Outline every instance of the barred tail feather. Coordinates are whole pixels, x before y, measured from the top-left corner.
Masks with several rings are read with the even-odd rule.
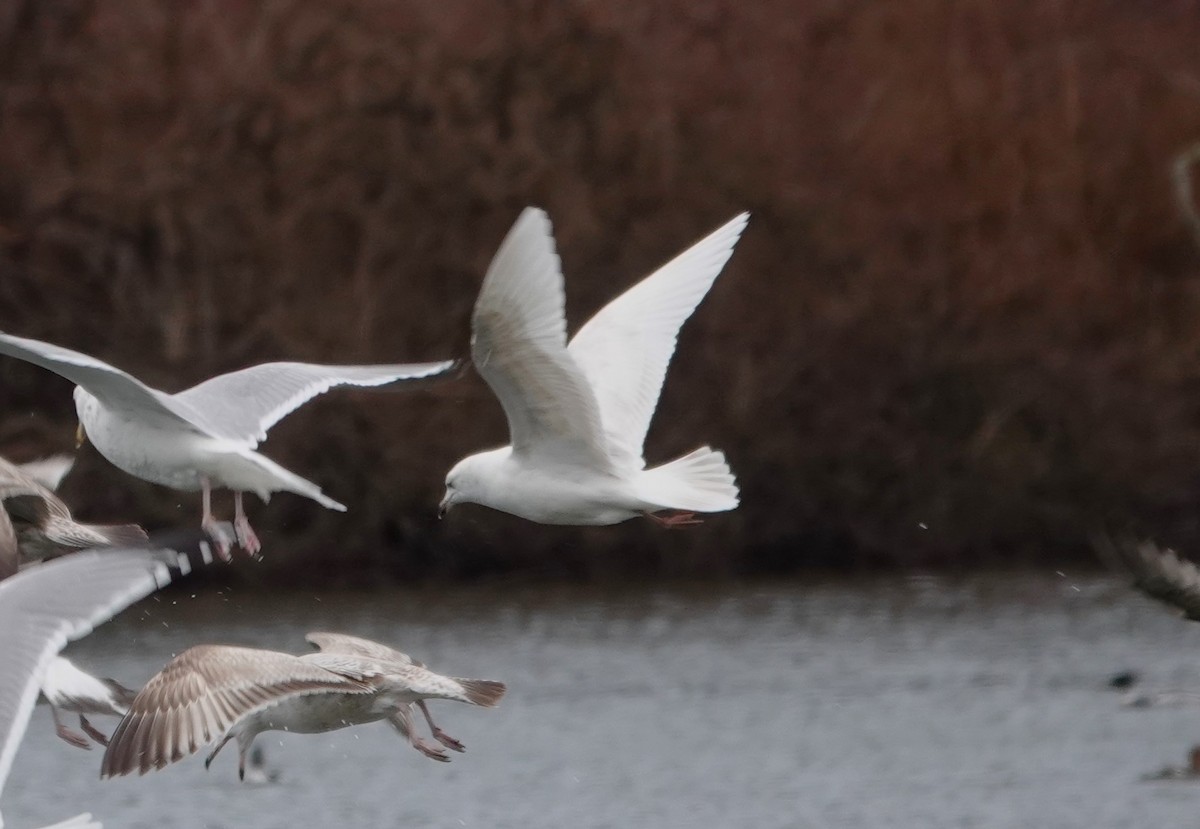
[[[257,452],[249,451],[240,454],[267,474],[267,478],[245,487],[237,487],[256,492],[264,501],[268,501],[272,491],[286,491],[306,497],[331,510],[342,512],[347,510],[346,506],[326,496],[319,486],[286,469]]]
[[[502,682],[487,680],[455,678],[455,682],[462,686],[467,702],[484,707],[495,707],[506,692],[506,685]]]

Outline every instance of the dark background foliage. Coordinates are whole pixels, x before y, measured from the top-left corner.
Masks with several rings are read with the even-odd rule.
[[[352,507],[341,516],[289,495],[252,511],[277,578],[358,580],[526,572],[581,578],[779,573],[810,565],[934,564],[1057,559],[1084,553],[1092,527],[1125,526],[1185,545],[1199,544],[1200,250],[1171,187],[1172,160],[1200,138],[1200,21],[1191,3],[814,2],[479,0],[210,0],[194,3],[15,0],[0,7],[0,329],[84,349],[171,391],[218,372],[269,359],[385,362],[465,354],[470,308],[486,264],[522,205],[542,204],[555,222],[573,327],[639,277],[743,208],[752,224],[716,288],[684,330],[647,448],[655,463],[707,441],[726,450],[742,483],[743,507],[690,532],[666,532],[640,521],[605,529],[544,528],[471,507],[439,526],[434,514],[445,472],[460,455],[505,441],[503,413],[477,376],[413,394],[333,393],[277,426],[264,450]],[[69,447],[75,419],[67,382],[11,360],[0,360],[0,449],[19,460]],[[163,526],[196,521],[199,500],[129,479],[86,449],[65,493],[84,515]]]

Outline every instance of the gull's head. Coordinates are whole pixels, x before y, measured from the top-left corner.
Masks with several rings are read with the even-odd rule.
[[[439,505],[439,518],[443,518],[456,503],[474,503],[490,505],[490,493],[495,485],[497,467],[509,453],[510,449],[506,448],[475,454],[460,460],[447,474],[445,494]]]

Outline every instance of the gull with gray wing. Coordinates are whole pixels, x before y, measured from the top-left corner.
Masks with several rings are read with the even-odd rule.
[[[346,507],[323,494],[317,485],[293,473],[254,450],[276,422],[312,398],[340,385],[374,388],[439,378],[455,370],[457,361],[386,365],[324,365],[293,362],[266,363],[215,377],[174,395],[151,388],[131,375],[93,357],[49,343],[0,333],[0,353],[16,357],[55,372],[76,384],[74,398],[81,431],[112,464],[134,476],[172,488],[203,492],[202,528],[217,540],[220,556],[227,559],[234,540],[252,556],[262,547],[244,512],[242,492],[253,492],[266,501],[274,491],[287,491],[307,497],[330,509],[344,511]],[[235,539],[217,535],[224,524],[214,518],[211,507],[211,489],[222,486],[234,491]]]
[[[511,445],[465,457],[448,472],[440,515],[461,503],[477,503],[543,524],[606,525],[645,515],[668,527],[698,523],[694,513],[732,510],[738,506],[739,489],[722,453],[705,446],[663,465],[646,470],[643,446],[682,324],[699,304],[728,260],[749,218],[743,212],[608,304],[567,343],[563,280],[548,217],[542,210],[527,207],[507,235],[487,271],[473,312],[471,351],[475,367],[499,399],[508,421]]]

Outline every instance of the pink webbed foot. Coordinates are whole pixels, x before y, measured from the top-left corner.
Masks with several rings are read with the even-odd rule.
[[[239,545],[250,557],[256,557],[261,549],[261,544],[256,534],[252,528],[244,511],[243,502],[243,494],[236,491],[234,495],[235,511],[235,517],[234,526]]]
[[[231,550],[236,541],[227,522],[220,522],[215,519],[211,507],[211,483],[207,477],[201,477],[202,501],[202,514],[201,529],[216,547],[218,556],[223,561],[227,562],[231,560]]]
[[[446,752],[439,748],[428,743],[421,738],[414,735],[409,739],[412,747],[431,759],[441,762],[450,762],[450,757]]]
[[[460,753],[465,752],[465,745],[445,732],[440,729],[435,723],[424,700],[419,700],[416,704],[421,710],[430,728],[433,738],[444,746],[452,750]]]
[[[236,536],[228,522],[217,520],[210,516],[201,522],[201,530],[208,538],[216,549],[218,557],[223,561],[227,562],[232,559],[231,551],[237,542]]]
[[[444,746],[456,752],[465,752],[465,745],[460,741],[452,737],[439,728],[435,727],[432,730],[432,736],[440,743]]]
[[[257,536],[245,516],[235,519],[234,526],[238,543],[245,552],[251,556],[257,556],[261,549],[261,544]]]
[[[695,512],[677,511],[670,511],[665,514],[652,513],[648,512],[644,514],[660,526],[669,529],[676,529],[688,526],[703,524],[703,519],[697,518]]]
[[[59,737],[73,746],[86,750],[91,750],[91,745],[87,738],[70,729],[62,723],[55,717],[56,732]]]

